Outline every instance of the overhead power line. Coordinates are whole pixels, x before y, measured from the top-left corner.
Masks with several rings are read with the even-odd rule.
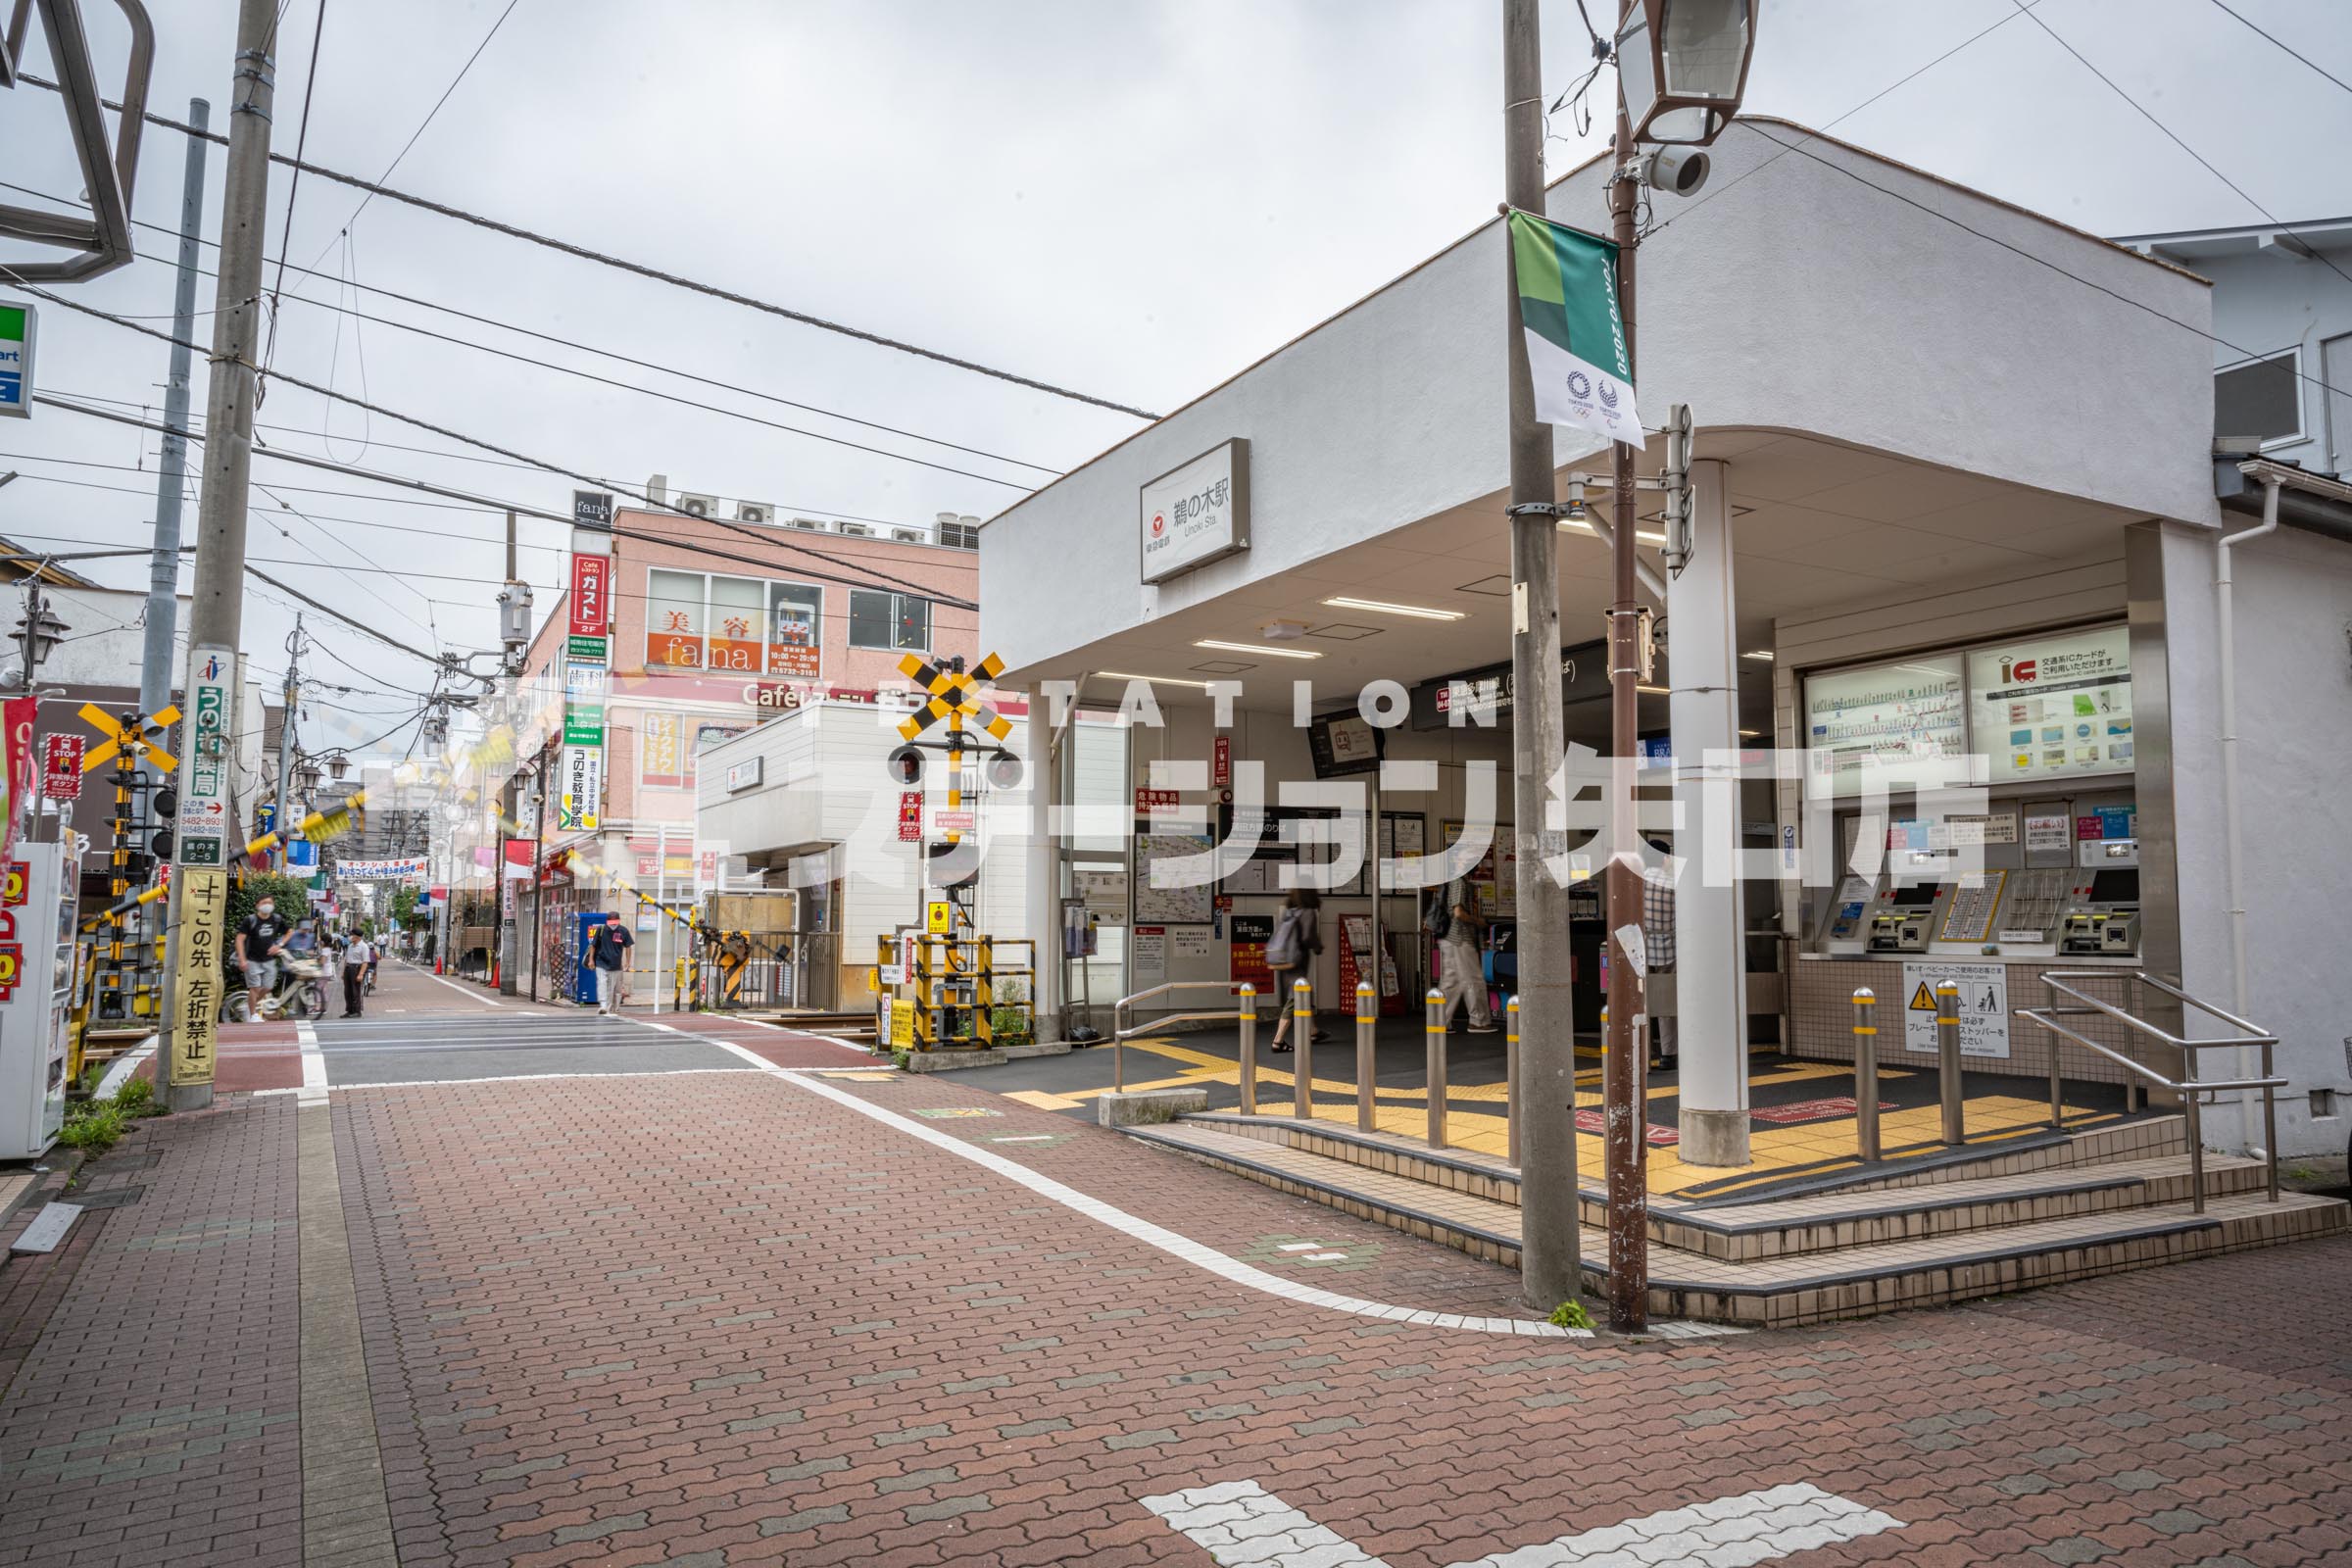
[[[868,575],[857,578],[840,576],[794,564],[775,564],[672,535],[615,526],[617,537],[639,540],[774,571],[786,571],[795,577],[859,588],[905,592],[954,609],[976,611],[977,606],[941,591],[906,581],[737,524],[718,523],[763,544],[797,551],[850,571],[865,571]],[[570,525],[570,518],[524,505],[472,496],[465,492],[399,475],[390,475],[349,465],[267,447],[256,447],[253,454],[349,474],[368,480],[452,497],[467,505],[454,510],[511,511],[522,515]],[[178,430],[146,417],[78,406],[52,394],[38,393],[33,401],[69,412],[197,441],[206,438],[194,430]],[[40,459],[91,466],[110,466],[81,460]],[[23,477],[54,483],[81,483],[39,475]],[[353,497],[353,492],[319,492]],[[698,518],[708,523],[720,519]]]
[[[677,367],[517,324],[514,322],[349,277],[285,264],[282,249],[278,258],[269,258],[307,277],[336,282],[338,286],[380,297],[667,376],[815,415],[844,423],[1056,476],[1066,471],[1049,466],[866,418],[684,369]],[[355,315],[358,318],[419,332],[425,331],[393,318],[361,313],[349,307],[311,298],[298,291],[294,297],[318,309]],[[60,195],[0,179],[1,187],[69,207],[74,205]],[[172,258],[134,251],[135,260],[176,267]],[[172,235],[167,226],[133,219],[133,226]],[[827,441],[839,438],[785,425],[773,426]],[[858,448],[912,462],[922,461],[873,448]],[[218,250],[218,241],[198,235],[199,244]],[[169,314],[150,317],[128,317],[133,319],[170,319]],[[836,516],[845,514],[819,509],[799,509]],[[659,396],[666,395],[628,382],[632,388]],[[212,270],[198,269],[199,276],[218,277]],[[567,373],[581,374],[567,367],[548,366]],[[527,364],[547,365],[541,361],[515,356]],[[469,347],[486,347],[466,339],[456,339]],[[690,407],[707,407],[681,398],[677,400]],[[265,428],[291,428],[261,425]]]
[[[1784,142],[1759,126],[1750,125],[1752,130],[1788,150],[1853,181],[2116,301],[2221,347],[2251,358],[2253,353],[2240,345],[2069,270],[2048,259],[1976,227],[1951,215],[1885,185],[1881,185],[1832,160],[1820,157],[1799,143]],[[2301,378],[2331,392],[2336,391],[2320,377],[2299,372]]]
[[[2078,50],[2041,18],[2025,10],[2020,0],[2012,0],[2031,21],[2128,106],[2283,233],[2301,239],[2294,229],[2273,215],[2266,207],[2190,145]],[[2306,254],[2351,284],[2352,276],[2318,248],[2306,241]]]
[[[658,514],[692,516],[612,481],[597,478],[417,417],[283,373],[276,378],[281,382],[477,448],[526,463],[540,469],[595,488],[609,488]],[[760,533],[750,526],[715,518],[698,518],[716,527],[748,536],[770,548],[804,554],[847,569],[865,570],[871,578],[922,597],[931,597],[934,590],[778,537]],[[64,308],[173,345],[199,348],[159,329],[149,327],[24,281],[11,270],[0,266],[0,272],[16,278],[20,289]],[[85,409],[76,412],[124,422],[134,422],[120,415]],[[320,460],[300,459],[321,466]]]
[[[606,253],[437,201],[404,192],[380,183],[272,152],[270,161],[368,193],[601,265],[807,325],[1064,399],[1153,421],[1161,416],[1141,409],[900,340]],[[148,111],[145,122],[226,146],[228,138]],[[21,74],[19,80],[56,92],[56,83],[28,74]],[[105,106],[120,112],[122,105],[108,99]]]
[[[2352,84],[2328,71],[2257,24],[2222,0],[2210,0],[2216,7],[2312,71],[2347,92],[2352,92]]]

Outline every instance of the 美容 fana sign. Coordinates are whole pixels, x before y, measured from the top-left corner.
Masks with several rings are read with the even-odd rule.
[[[1139,513],[1141,580],[1146,584],[1155,583],[1250,546],[1248,469],[1249,443],[1243,438],[1229,440],[1141,487]]]
[[[0,416],[28,417],[34,385],[33,368],[36,317],[31,305],[0,302]]]

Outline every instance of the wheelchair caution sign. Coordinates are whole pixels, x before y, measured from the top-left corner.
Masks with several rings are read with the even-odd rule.
[[[2011,1055],[2010,1023],[2005,966],[1999,962],[1905,962],[1904,987],[1909,999],[1903,1014],[1905,1051],[1932,1054],[1937,1050],[1935,988],[1948,981],[1957,986],[1960,1046],[1964,1056],[2006,1058]]]

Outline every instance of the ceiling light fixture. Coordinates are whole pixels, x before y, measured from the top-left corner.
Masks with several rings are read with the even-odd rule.
[[[1324,606],[1437,620],[1458,620],[1466,617],[1467,612],[1434,608],[1340,596],[1322,600]]]
[[[1140,681],[1154,685],[1163,684],[1204,690],[1209,690],[1214,683],[1162,676],[1149,675],[1111,670],[1095,671],[1097,677],[1119,680]]]
[[[1200,639],[1193,645],[1200,648],[1294,660],[1312,660],[1324,657],[1319,651],[1282,648],[1214,639]]]

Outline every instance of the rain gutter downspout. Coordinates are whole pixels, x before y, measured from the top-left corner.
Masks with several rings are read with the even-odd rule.
[[[2248,966],[2238,759],[2237,713],[2234,684],[2233,550],[2239,543],[2274,532],[2278,527],[2281,481],[2277,475],[2263,476],[2263,518],[2258,525],[2232,533],[2225,533],[2216,540],[2217,629],[2219,646],[2219,694],[2228,912],[2230,946],[2233,1011],[2244,1017],[2248,1009]],[[2253,1148],[2257,1140],[2251,1103],[2241,1105],[2246,1147]],[[2263,1150],[2263,1158],[2275,1157],[2275,1151]]]

